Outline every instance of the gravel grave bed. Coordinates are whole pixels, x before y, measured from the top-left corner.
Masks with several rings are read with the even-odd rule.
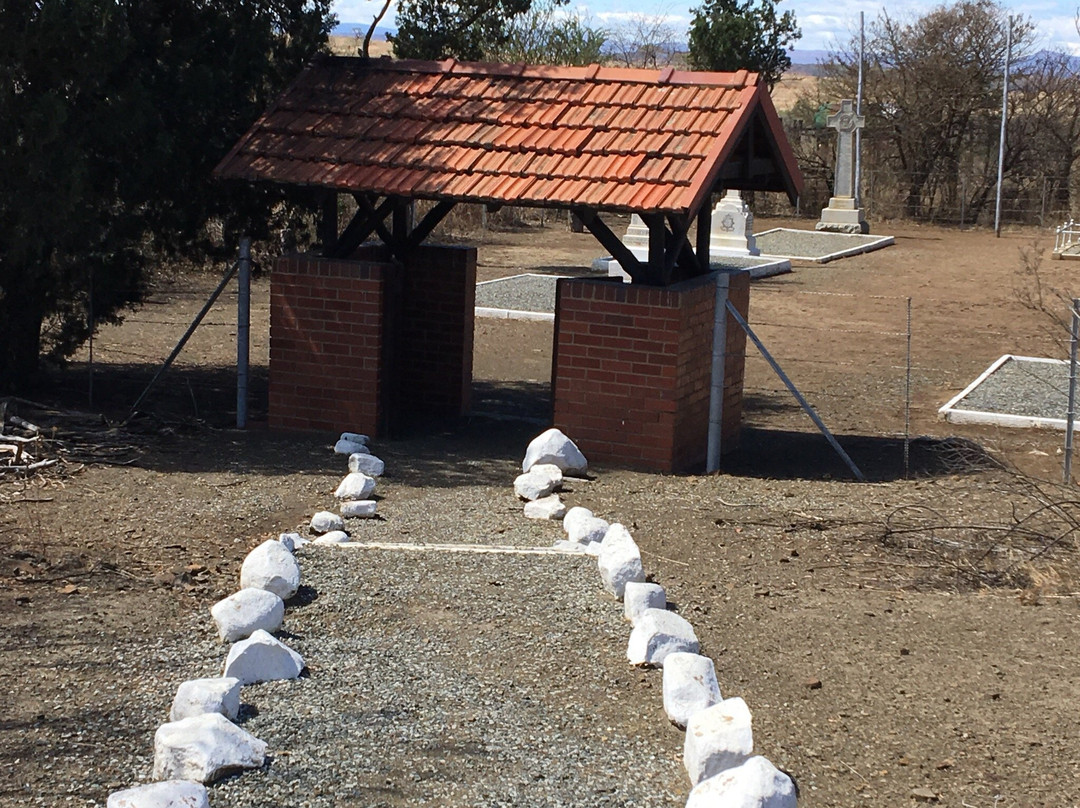
[[[955,404],[953,409],[966,410],[1043,418],[1066,418],[1068,401],[1069,367],[1066,363],[1031,361],[1012,357],[1006,361],[966,396]]]
[[[796,259],[800,258],[814,260],[836,253],[854,248],[877,249],[871,246],[886,238],[880,235],[868,235],[848,234],[782,228],[755,234],[756,243],[762,254]]]
[[[565,276],[530,274],[522,274],[506,278],[484,282],[477,284],[475,305],[478,307],[550,313],[555,309],[556,284],[558,279]]]

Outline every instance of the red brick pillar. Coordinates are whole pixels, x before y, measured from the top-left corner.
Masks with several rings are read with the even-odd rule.
[[[665,288],[590,279],[562,279],[557,289],[553,374],[554,424],[576,441],[589,460],[661,472],[701,471],[706,458],[711,376],[711,349],[716,290],[711,274]],[[746,337],[740,342],[741,329],[729,317],[725,423],[730,449],[741,417],[742,361]],[[749,297],[748,273],[741,273],[732,279],[731,298],[745,315]]]
[[[382,384],[385,273],[393,267],[376,261],[330,260],[314,256],[292,256],[277,259],[271,277],[269,423],[272,428],[301,430],[360,431],[378,435],[383,425]]]
[[[393,422],[407,424],[430,419],[456,418],[468,412],[471,395],[477,250],[472,247],[424,245],[411,254],[395,279],[395,299],[391,324],[392,342],[389,348],[389,361],[393,371]]]

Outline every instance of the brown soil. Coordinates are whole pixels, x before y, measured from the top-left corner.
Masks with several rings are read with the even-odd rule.
[[[921,800],[956,806],[1075,806],[1080,798],[1080,623],[1073,491],[1030,479],[1059,480],[1061,433],[953,426],[937,419],[936,409],[1001,354],[1061,355],[1050,319],[1017,302],[1020,250],[1048,238],[1033,231],[961,232],[896,224],[880,227],[897,238],[895,247],[754,284],[750,320],[874,483],[857,485],[759,359],[748,360],[746,431],[723,475],[674,477],[596,468],[596,481],[578,487],[575,500],[628,525],[643,548],[647,570],[697,629],[726,695],[742,695],[754,711],[757,748],[797,778],[804,806],[902,805]],[[243,432],[231,428],[233,347],[228,308],[218,308],[136,420],[115,427],[217,280],[207,275],[163,281],[153,303],[99,334],[95,348],[94,408],[88,407],[85,363],[55,373],[36,397],[54,412],[20,402],[21,414],[57,428],[53,452],[63,449],[66,462],[29,480],[0,476],[0,625],[5,636],[0,661],[7,673],[0,730],[0,805],[53,804],[84,782],[91,800],[127,783],[94,780],[92,760],[151,743],[150,735],[119,730],[120,718],[98,715],[95,694],[110,686],[109,655],[179,627],[181,618],[234,590],[240,558],[257,541],[304,522],[336,480],[336,466],[310,438],[270,434],[264,426],[268,282],[256,281],[253,317],[253,425]],[[479,319],[475,335],[479,407],[543,416],[550,373],[551,326]],[[473,418],[451,432],[384,443],[406,487],[423,483],[408,465],[415,452],[473,461],[468,480],[521,451],[536,425]],[[576,271],[601,252],[591,238],[551,227],[485,234],[480,244],[481,280],[522,271]],[[913,298],[911,435],[927,436],[912,443],[910,480],[903,471],[906,298]],[[1069,263],[1044,262],[1043,283],[1066,287]],[[67,733],[72,721],[99,727],[76,746]],[[1049,507],[1018,532],[1014,522],[1048,503]],[[661,713],[655,688],[643,709]],[[93,409],[113,421],[70,414]]]

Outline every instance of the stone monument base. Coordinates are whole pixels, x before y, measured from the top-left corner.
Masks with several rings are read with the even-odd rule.
[[[815,230],[851,234],[869,234],[869,225],[865,219],[863,209],[855,207],[854,199],[850,197],[831,197],[827,207],[823,208],[820,219],[815,226]]]

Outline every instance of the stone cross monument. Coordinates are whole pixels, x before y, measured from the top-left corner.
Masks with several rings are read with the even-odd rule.
[[[856,207],[854,137],[856,130],[864,126],[865,118],[855,113],[853,100],[844,99],[838,112],[827,119],[828,125],[838,131],[834,191],[827,207],[823,209],[820,220],[816,226],[817,230],[847,233],[869,233],[869,224],[865,221],[862,209]]]

